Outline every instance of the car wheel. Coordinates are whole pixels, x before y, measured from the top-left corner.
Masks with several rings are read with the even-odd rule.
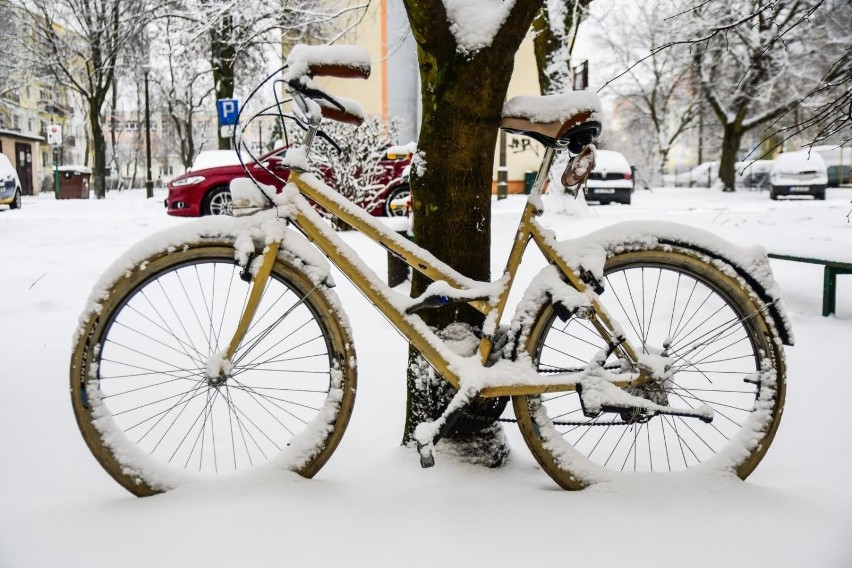
[[[10,209],[17,209],[21,208],[22,202],[21,191],[17,189],[13,200],[10,204]]]
[[[405,216],[405,210],[397,211],[393,211],[391,207],[391,202],[397,199],[407,198],[411,193],[409,185],[402,185],[393,189],[387,196],[384,207],[385,216],[389,217],[400,216]]]
[[[621,201],[624,205],[630,205],[631,203],[631,197],[629,197]]]
[[[814,194],[814,198],[817,200],[825,200],[826,195],[824,190],[823,192],[818,192]]]
[[[778,198],[778,197],[774,189],[770,189],[770,191],[769,196],[771,200],[777,200]]]
[[[232,209],[232,197],[230,191],[226,188],[217,188],[210,192],[205,199],[202,209],[202,215],[231,215]]]

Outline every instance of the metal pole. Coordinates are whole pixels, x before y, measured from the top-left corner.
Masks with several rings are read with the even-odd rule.
[[[55,198],[58,199],[60,191],[59,190],[59,182],[58,159],[58,147],[54,145],[53,152],[53,157],[55,173]]]
[[[148,78],[148,70],[146,69],[144,73],[145,103],[146,144],[146,161],[147,175],[145,184],[146,190],[146,198],[153,198],[153,185],[151,169],[151,146],[150,133],[151,129],[150,120],[149,95]]]

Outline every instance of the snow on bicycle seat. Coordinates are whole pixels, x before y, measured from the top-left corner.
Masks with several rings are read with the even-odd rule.
[[[502,112],[501,128],[510,132],[528,136],[548,146],[556,146],[556,141],[568,138],[579,129],[583,131],[594,130],[595,137],[601,130],[600,119],[602,115],[600,100],[595,93],[588,91],[575,91],[564,94],[543,96],[516,96],[505,103]]]

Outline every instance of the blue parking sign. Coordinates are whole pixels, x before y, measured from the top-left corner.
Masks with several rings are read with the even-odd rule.
[[[217,104],[218,118],[220,126],[231,126],[236,124],[239,112],[239,105],[237,99],[218,99]]]

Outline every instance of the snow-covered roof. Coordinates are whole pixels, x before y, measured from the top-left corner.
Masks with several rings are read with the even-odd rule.
[[[200,152],[193,162],[191,170],[194,171],[221,166],[236,165],[240,164],[240,160],[238,154],[233,150],[210,150]]]
[[[598,172],[606,171],[609,172],[619,172],[626,173],[631,171],[630,166],[626,158],[620,153],[616,151],[606,150],[596,150],[596,164],[593,171]]]
[[[774,171],[782,173],[804,173],[808,171],[813,171],[825,173],[826,167],[822,158],[817,152],[798,151],[794,152],[785,152],[780,154],[775,161],[775,166]]]

